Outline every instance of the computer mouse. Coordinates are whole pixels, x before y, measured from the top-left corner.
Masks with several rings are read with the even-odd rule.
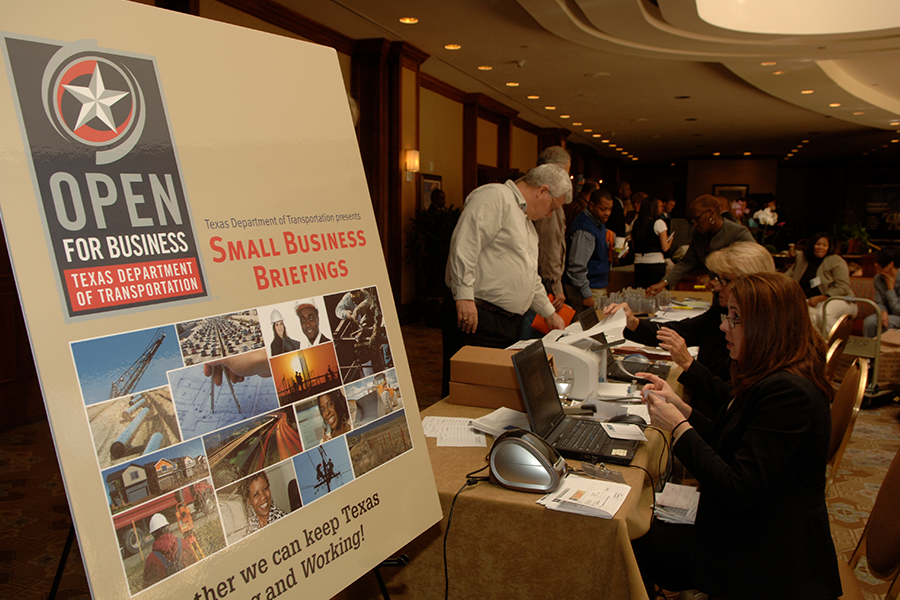
[[[639,415],[635,414],[619,414],[621,415],[616,415],[608,419],[607,422],[616,423],[625,423],[641,425],[648,425],[644,418]]]
[[[635,353],[625,356],[623,360],[633,364],[650,364],[650,361],[648,357],[642,354]]]

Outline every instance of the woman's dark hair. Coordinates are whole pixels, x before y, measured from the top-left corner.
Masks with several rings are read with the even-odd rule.
[[[265,480],[266,485],[271,485],[265,471],[259,471],[248,478],[241,483],[239,491],[240,494],[245,501],[249,501],[249,492],[250,486],[255,480],[260,479]]]
[[[342,428],[342,427],[350,422],[350,415],[348,405],[341,391],[337,389],[320,395],[317,400],[317,404],[321,415],[322,410],[321,407],[321,401],[323,397],[328,396],[331,398],[338,418],[338,429]]]
[[[794,279],[778,273],[759,273],[737,277],[731,284],[731,296],[739,306],[742,330],[741,354],[732,365],[733,394],[738,397],[761,380],[778,371],[786,371],[808,379],[823,391],[829,400],[834,397],[834,390],[825,377],[825,341],[813,327],[809,316],[805,296],[800,286]]]
[[[272,328],[274,339],[283,338],[283,337],[287,337],[287,333],[286,328],[283,323],[283,321],[277,321],[274,323],[272,323]],[[275,327],[278,322],[282,322],[284,331],[282,335],[280,337],[277,332],[276,327]]]
[[[632,237],[636,244],[643,241],[651,236],[653,225],[659,217],[659,202],[657,198],[650,196],[643,198],[638,215],[633,225],[632,232]]]
[[[828,240],[828,249],[826,252],[826,257],[836,253],[836,244],[833,235],[824,231],[820,231],[811,236],[809,243],[804,251],[807,259],[810,260],[814,257],[814,247],[820,238],[824,238]]]

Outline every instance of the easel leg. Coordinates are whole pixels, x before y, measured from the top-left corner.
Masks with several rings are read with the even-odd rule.
[[[54,600],[56,596],[73,542],[75,538],[75,531],[74,524],[71,524],[69,530],[66,542],[59,562],[57,571],[47,600]]]
[[[373,569],[378,583],[383,596],[384,600],[390,600],[390,596],[380,571],[380,567],[392,566],[403,567],[409,563],[408,555],[402,554],[397,557],[385,560]]]

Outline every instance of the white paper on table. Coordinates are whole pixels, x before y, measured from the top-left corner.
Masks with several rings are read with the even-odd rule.
[[[468,426],[464,428],[449,428],[441,431],[437,437],[437,446],[460,447],[486,447],[486,436],[482,433],[475,430]]]
[[[619,422],[615,423],[601,423],[608,436],[614,439],[648,441],[642,430],[637,424],[622,423]]]
[[[538,503],[550,509],[605,518],[612,518],[624,502],[631,488],[626,484],[568,475],[558,490],[540,499]]]
[[[658,503],[669,507],[685,509],[689,509],[697,503],[699,498],[699,490],[694,487],[667,482],[665,487],[659,496]]]
[[[525,429],[531,431],[526,413],[505,407],[500,407],[491,413],[480,418],[471,420],[470,424],[477,430],[491,435],[497,437],[506,431],[514,429]]]
[[[459,428],[457,427],[469,428],[470,419],[466,418],[441,417],[435,416],[427,416],[422,419],[423,430],[426,437],[437,437],[440,431],[449,428]]]

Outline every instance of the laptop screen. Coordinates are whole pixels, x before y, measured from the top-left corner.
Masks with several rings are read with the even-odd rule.
[[[542,340],[538,340],[514,355],[512,359],[530,422],[535,433],[539,435],[547,435],[553,423],[563,412],[550,366]]]
[[[592,307],[589,307],[578,314],[577,318],[582,327],[582,331],[586,332],[587,331],[599,323],[599,317],[596,310]]]

